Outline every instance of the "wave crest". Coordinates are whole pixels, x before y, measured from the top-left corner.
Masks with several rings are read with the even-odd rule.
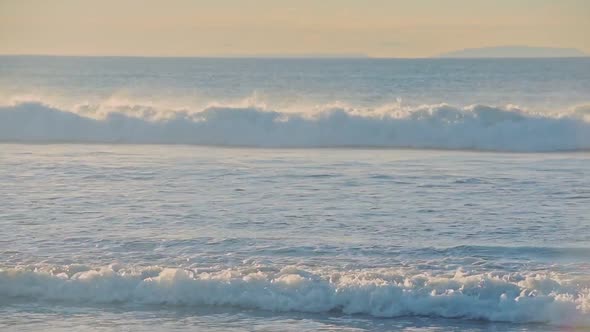
[[[378,317],[425,316],[525,323],[545,323],[568,326],[590,326],[590,280],[564,280],[555,275],[536,273],[513,273],[509,274],[491,273],[470,275],[459,271],[452,275],[437,275],[388,269],[349,271],[309,271],[292,266],[282,268],[255,266],[219,270],[203,269],[190,270],[153,267],[133,270],[114,265],[96,269],[83,266],[55,267],[44,271],[27,269],[0,269],[0,301],[9,303],[13,300],[56,301],[75,303],[105,304],[109,303],[190,306],[228,306],[276,311],[319,312],[337,311],[347,314],[364,314]]]
[[[358,109],[340,106],[326,106],[312,112],[279,112],[260,107],[234,107],[212,106],[197,111],[187,109],[173,110],[133,104],[108,107],[101,105],[80,105],[67,110],[58,108],[39,102],[20,102],[12,105],[0,107],[0,141],[49,142],[144,143],[269,147],[368,147],[462,149],[531,152],[536,151],[561,151],[590,150],[590,106],[582,106],[564,113],[554,114],[529,112],[513,106],[497,107],[478,105],[459,107],[444,104],[403,107],[399,104],[372,109]]]

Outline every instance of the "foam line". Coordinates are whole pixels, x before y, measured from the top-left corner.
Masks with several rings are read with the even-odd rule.
[[[83,266],[53,267],[42,271],[23,268],[0,269],[0,301],[5,303],[13,301],[57,301],[75,304],[142,304],[170,306],[225,306],[285,312],[341,312],[347,314],[363,314],[378,317],[419,316],[472,319],[521,323],[543,323],[565,326],[590,326],[590,279],[567,279],[555,275],[539,273],[494,273],[469,275],[460,271],[446,275],[435,275],[391,269],[344,271],[309,271],[292,266],[280,267],[247,266],[215,270],[189,270],[153,267],[130,269],[115,265],[110,267],[92,268]]]

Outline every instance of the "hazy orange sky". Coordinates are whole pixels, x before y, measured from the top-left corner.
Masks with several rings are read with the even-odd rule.
[[[0,54],[117,55],[168,56],[204,56],[328,54],[361,54],[380,57],[426,57],[457,49],[503,45],[522,45],[577,48],[590,54],[590,1],[586,0],[354,0],[159,0],[0,0]]]

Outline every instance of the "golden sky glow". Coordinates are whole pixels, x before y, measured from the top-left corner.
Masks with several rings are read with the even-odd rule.
[[[426,57],[453,50],[466,48],[505,45],[521,45],[577,48],[590,54],[590,1],[585,0],[314,0],[102,0],[0,0],[0,54],[126,55],[165,56],[203,56],[329,54],[362,54],[381,57]]]

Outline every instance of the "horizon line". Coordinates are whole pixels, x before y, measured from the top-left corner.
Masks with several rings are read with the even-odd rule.
[[[106,55],[90,54],[51,54],[17,53],[13,54],[9,53],[0,53],[0,57],[36,57],[91,58],[151,58],[184,59],[271,59],[278,60],[283,59],[288,60],[297,59],[322,60],[320,59],[333,60],[357,60],[368,59],[385,60],[389,59],[410,60],[430,60],[437,59],[446,60],[461,59],[465,60],[506,59],[571,59],[590,58],[590,54],[586,54],[578,56],[532,56],[528,57],[512,56],[491,56],[487,57],[451,56],[444,56],[440,55],[409,57],[381,56],[374,56],[362,54],[312,54],[306,55],[288,54],[282,55],[278,54],[242,55],[120,55],[110,54]]]

